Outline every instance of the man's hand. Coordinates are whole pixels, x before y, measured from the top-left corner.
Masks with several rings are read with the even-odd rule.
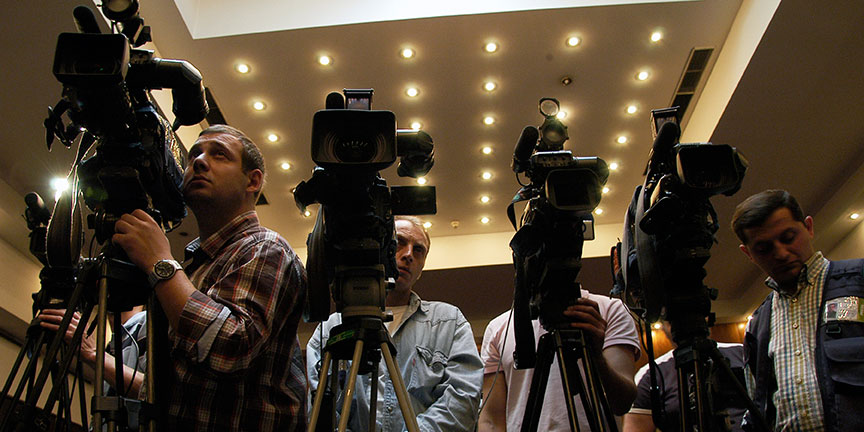
[[[112,241],[123,249],[132,263],[145,272],[150,272],[157,261],[164,259],[173,259],[169,242],[163,231],[151,216],[140,208],[131,213],[122,215],[115,225],[115,233],[112,237]]]
[[[564,315],[571,320],[571,327],[582,330],[595,355],[600,355],[603,349],[607,325],[606,321],[600,314],[598,305],[595,301],[585,298],[578,298],[577,304],[569,306],[564,312]]]
[[[39,314],[37,318],[41,319],[40,326],[51,331],[58,331],[63,318],[66,312],[66,309],[45,309]],[[95,335],[88,335],[82,335],[80,350],[80,358],[86,363],[94,366],[96,357],[96,346]],[[64,339],[68,344],[73,338],[73,336],[79,324],[80,318],[79,312],[75,312],[64,334]]]

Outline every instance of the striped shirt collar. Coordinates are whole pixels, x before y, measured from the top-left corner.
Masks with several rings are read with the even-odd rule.
[[[817,251],[805,262],[804,267],[800,272],[795,293],[789,294],[781,290],[778,283],[770,277],[766,278],[765,283],[768,287],[785,297],[794,298],[798,296],[803,288],[814,283],[816,278],[820,273],[824,267],[828,265],[828,260],[825,259],[821,251]]]
[[[223,246],[231,241],[237,233],[241,233],[250,228],[259,225],[257,213],[253,210],[239,215],[226,224],[216,232],[206,239],[202,241],[200,237],[195,239],[186,246],[184,253],[184,260],[188,260],[192,258],[197,254],[204,254],[207,258],[212,259]]]

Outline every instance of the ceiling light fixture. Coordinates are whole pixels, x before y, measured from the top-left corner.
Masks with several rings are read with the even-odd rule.
[[[661,32],[657,31],[656,31],[651,34],[650,39],[652,42],[656,42],[660,41],[663,37],[663,35]]]
[[[428,221],[427,221],[423,223],[423,227],[426,229],[429,229],[432,225],[432,223]]]
[[[647,80],[649,76],[649,72],[645,71],[641,71],[636,75],[637,80],[642,81],[643,81]]]
[[[62,195],[64,191],[68,190],[69,184],[66,178],[59,177],[51,179],[50,184],[51,188],[55,191],[54,196],[56,201],[58,201]]]
[[[483,196],[481,196],[480,201],[484,204],[488,203],[490,201],[490,197],[485,195]]]
[[[608,194],[610,192],[610,188],[608,187],[604,187],[602,190],[602,194]]]
[[[421,185],[425,185],[427,183],[427,179],[424,177],[418,177],[416,180],[417,184]]]
[[[332,62],[332,58],[326,55],[321,55],[323,56],[319,56],[318,61],[320,65],[322,65],[326,66],[331,64]]]
[[[480,221],[483,224],[488,224],[490,221],[491,220],[487,217],[485,216],[481,218]]]
[[[594,213],[598,215],[602,215],[603,213],[603,209],[601,208],[596,208],[594,211]]]
[[[662,324],[659,322],[657,322],[653,324],[652,327],[653,328],[657,330],[661,329],[662,328]]]
[[[581,40],[579,37],[575,36],[570,36],[566,41],[566,45],[570,47],[574,47],[580,44]]]
[[[623,136],[620,136],[616,139],[617,143],[621,144],[625,144],[628,142],[628,138],[626,136],[622,135]]]
[[[414,49],[408,48],[404,48],[403,50],[402,48],[400,55],[405,59],[409,59],[414,57],[415,53]]]
[[[628,107],[627,105],[626,112],[629,114],[635,114],[638,110],[637,106],[635,105],[629,105]]]
[[[617,170],[619,168],[619,164],[617,162],[613,162],[609,164],[609,169],[615,171],[613,170]]]
[[[496,83],[495,83],[491,81],[488,81],[484,84],[483,88],[488,92],[494,91],[497,87]]]
[[[238,73],[245,74],[246,74],[250,72],[250,68],[248,64],[243,63],[240,63],[236,64],[235,69]]]
[[[311,212],[309,210],[305,210],[303,214],[304,217],[309,217],[311,216]]]
[[[492,177],[492,173],[488,171],[484,171],[481,175],[481,178],[485,180],[490,180]]]
[[[850,214],[849,218],[853,220],[856,220],[860,218],[860,214],[858,213],[854,213]]]
[[[493,53],[497,51],[498,49],[498,44],[494,42],[489,42],[484,46],[484,50],[488,53]]]
[[[483,123],[487,125],[491,125],[495,123],[495,118],[491,116],[487,116],[483,118]]]
[[[264,110],[266,107],[265,103],[261,101],[254,101],[252,105],[253,109],[260,111]]]
[[[290,163],[286,162],[282,162],[280,166],[282,170],[286,170],[286,171],[290,169],[291,167]]]
[[[422,124],[420,122],[416,121],[411,123],[411,129],[415,130],[419,130],[422,128]]]
[[[483,154],[490,155],[493,151],[492,147],[488,146],[484,146],[481,150]]]
[[[566,118],[567,116],[567,112],[562,110],[556,114],[556,118],[560,120],[562,120]]]
[[[414,87],[411,87],[405,90],[407,91],[405,92],[408,97],[415,97],[419,95],[419,91],[418,89]]]
[[[279,140],[279,136],[277,134],[273,133],[272,133],[267,136],[267,140],[272,143],[274,143],[278,141]]]

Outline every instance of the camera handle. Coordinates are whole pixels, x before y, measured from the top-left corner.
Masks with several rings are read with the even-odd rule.
[[[579,432],[578,419],[574,397],[578,392],[592,432],[617,431],[617,425],[608,403],[604,389],[593,360],[591,348],[587,343],[583,331],[579,329],[560,329],[554,328],[540,337],[537,350],[537,361],[532,378],[529,395],[521,428],[521,432],[537,432],[547,383],[553,358],[557,358],[561,377],[561,382],[566,402],[571,431]],[[578,359],[581,359],[585,375],[584,381],[578,367]]]
[[[372,362],[367,373],[371,374],[370,421],[369,430],[375,430],[376,416],[378,363],[382,354],[388,371],[392,380],[400,408],[408,432],[419,432],[414,411],[394,357],[396,352],[381,317],[353,317],[347,322],[334,327],[331,331],[325,348],[319,375],[319,381],[307,430],[311,432],[315,432],[326,391],[328,378],[328,369],[332,368],[332,379],[337,379],[337,369],[335,360],[352,360],[345,390],[338,428],[338,432],[344,432],[347,428],[356,382],[361,366]]]

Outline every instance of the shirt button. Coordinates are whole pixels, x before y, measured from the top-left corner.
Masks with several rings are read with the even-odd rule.
[[[802,384],[803,380],[802,378],[796,378],[795,381],[798,384]]]
[[[799,324],[797,323],[793,323],[792,327],[795,329],[797,329],[799,326]]]
[[[392,406],[388,406],[387,409],[388,413],[393,411],[393,407]]]
[[[792,301],[793,303],[797,303],[798,299],[797,297],[795,298],[793,298]]]
[[[795,350],[795,352],[794,352],[796,356],[800,356],[801,354],[801,350]]]

